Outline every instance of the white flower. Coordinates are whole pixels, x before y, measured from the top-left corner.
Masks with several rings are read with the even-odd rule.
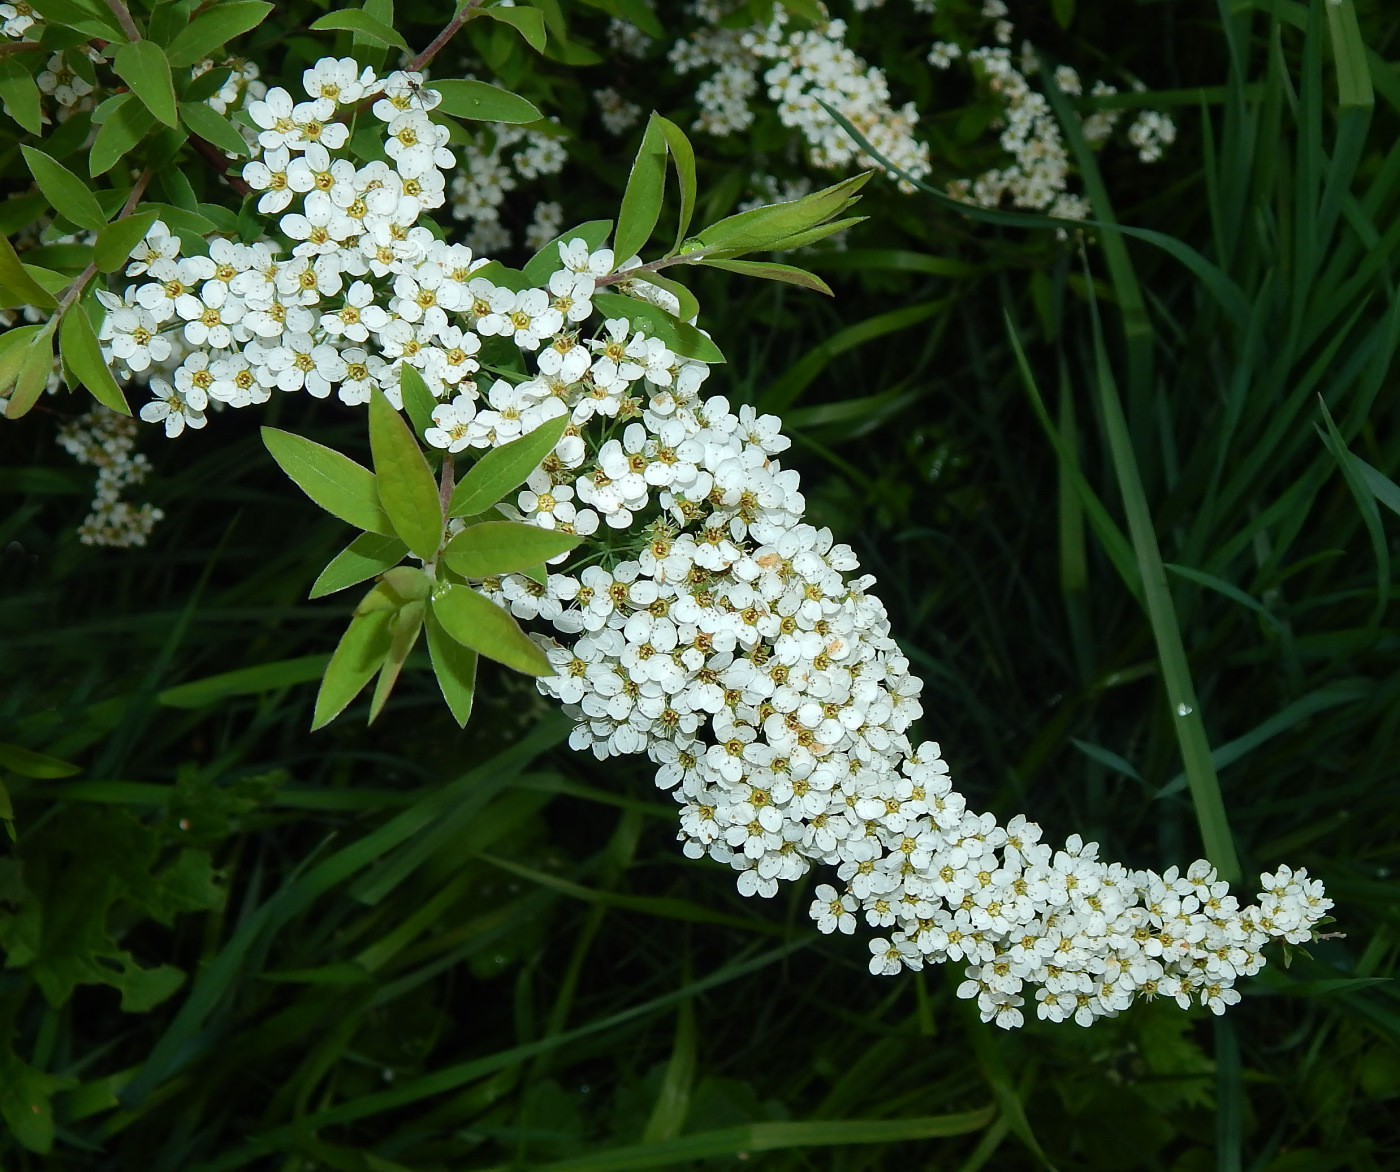
[[[192,405],[168,382],[159,378],[151,378],[150,388],[156,398],[141,408],[140,416],[144,421],[152,423],[163,422],[166,436],[170,438],[178,437],[186,427],[193,429],[203,428],[207,421],[202,411]]]
[[[456,453],[469,446],[469,429],[476,415],[476,405],[472,396],[458,395],[449,403],[441,404],[434,408],[432,414],[434,426],[425,430],[424,438],[430,446]]]
[[[389,124],[397,117],[408,112],[420,111],[425,112],[434,108],[441,102],[441,93],[423,84],[423,74],[415,72],[394,71],[384,80],[382,91],[384,96],[374,103],[373,110],[375,117]]]
[[[125,270],[127,276],[137,276],[148,271],[151,264],[160,260],[174,260],[180,253],[180,242],[178,237],[171,234],[162,220],[155,220],[147,231],[146,235],[133,249],[129,256],[131,262]]]
[[[171,341],[159,334],[159,324],[150,312],[138,306],[121,305],[110,309],[104,321],[100,337],[108,342],[107,348],[111,357],[132,372],[144,372],[155,362],[162,363],[171,355]]]
[[[380,85],[372,69],[367,66],[361,69],[353,58],[348,57],[340,59],[322,58],[312,67],[303,72],[303,88],[310,99],[326,99],[341,105],[354,105],[368,95],[378,92]]]
[[[374,291],[372,286],[364,281],[355,281],[345,293],[342,306],[338,311],[324,313],[320,318],[320,326],[330,336],[356,342],[363,342],[369,337],[369,330],[380,330],[389,320],[388,313],[374,302]]]

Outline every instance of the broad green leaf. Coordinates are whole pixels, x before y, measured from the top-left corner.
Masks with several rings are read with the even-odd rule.
[[[272,662],[222,673],[165,689],[155,697],[162,705],[184,709],[196,709],[217,703],[231,696],[246,695],[276,690],[317,679],[326,669],[329,658],[325,653]]]
[[[653,272],[646,272],[630,279],[651,285],[668,292],[678,300],[678,310],[675,316],[683,321],[688,321],[698,315],[700,307],[697,299],[691,291],[678,281]]]
[[[388,698],[407,658],[421,633],[428,603],[424,599],[406,604],[390,618],[391,644],[384,663],[380,670],[374,693],[372,697],[368,723],[372,724],[379,714]]]
[[[555,674],[542,650],[527,636],[508,612],[467,585],[448,585],[432,598],[432,609],[446,633],[462,645],[527,675],[546,677]]]
[[[778,263],[731,260],[705,260],[698,263],[706,266],[734,272],[749,276],[791,284],[833,296],[832,290],[818,277],[799,268]]]
[[[74,1078],[46,1073],[28,1066],[15,1055],[7,1042],[0,1050],[0,1112],[14,1140],[24,1149],[40,1154],[48,1154],[52,1149],[55,1133],[51,1096],[56,1091],[73,1087],[78,1082]]]
[[[190,67],[217,50],[226,50],[229,41],[259,25],[275,6],[262,0],[247,0],[239,3],[220,4],[199,15],[177,34],[167,47],[166,56],[171,66],[177,68]]]
[[[558,244],[576,239],[584,240],[590,252],[599,248],[609,237],[614,222],[608,220],[596,220],[586,222],[559,235],[544,246],[527,262],[522,271],[532,286],[544,286],[550,277],[562,267]]]
[[[721,363],[726,361],[718,347],[695,327],[681,321],[660,308],[649,303],[620,294],[601,293],[594,296],[591,304],[606,318],[625,318],[637,329],[652,337],[657,338],[679,355],[710,363]]]
[[[438,403],[417,369],[409,363],[405,362],[400,365],[400,390],[402,402],[413,424],[414,431],[421,437],[429,427],[433,427],[432,412]]]
[[[312,30],[344,30],[361,34],[388,47],[397,48],[408,53],[412,52],[406,41],[395,29],[360,10],[349,9],[333,12],[321,17],[308,26]]]
[[[231,122],[205,103],[197,102],[180,103],[179,111],[180,119],[191,132],[224,151],[240,156],[249,155],[247,143]]]
[[[41,151],[23,144],[21,150],[31,173],[48,202],[61,216],[80,227],[98,231],[106,226],[107,219],[87,185],[69,170]]]
[[[72,304],[63,316],[59,333],[61,357],[71,371],[100,403],[121,414],[130,416],[131,412],[124,395],[103,357],[100,345],[86,312],[81,304]]]
[[[618,217],[615,238],[616,259],[621,262],[640,252],[650,238],[658,220],[664,196],[667,151],[665,137],[657,114],[653,113],[649,121],[629,176]]]
[[[89,173],[93,178],[104,174],[142,141],[150,130],[158,123],[144,105],[127,93],[118,95],[122,103],[110,112],[98,131],[89,153]]]
[[[151,209],[144,209],[129,216],[115,220],[100,232],[95,245],[93,261],[100,273],[112,272],[122,268],[129,259],[132,251],[144,238],[150,227],[158,217],[158,212]]]
[[[665,138],[676,171],[680,189],[680,205],[678,229],[672,251],[679,251],[689,229],[693,214],[697,189],[694,151],[686,136],[679,126],[664,117],[652,115]]]
[[[381,666],[391,647],[390,621],[393,611],[375,610],[365,614],[355,614],[327,666],[317,697],[311,731],[316,731],[335,718],[359,693]]]
[[[40,324],[33,324],[0,331],[0,394],[8,393],[18,379],[29,352],[29,344],[44,327]],[[31,474],[37,469],[28,468],[24,472]]]
[[[4,295],[4,305],[9,306],[32,304],[41,309],[54,309],[58,301],[27,272],[7,237],[0,234],[0,289]]]
[[[76,30],[91,38],[98,38],[108,41],[120,41],[126,39],[120,24],[107,5],[96,0],[81,2],[77,0],[32,0],[31,6],[50,21]]]
[[[467,528],[453,538],[444,549],[444,559],[451,569],[465,577],[478,578],[523,570],[573,549],[582,541],[579,537],[525,523],[502,520],[483,523]]]
[[[543,13],[537,8],[521,6],[505,7],[495,5],[478,10],[485,16],[514,27],[531,47],[537,52],[542,52],[545,46],[546,34]]]
[[[385,536],[395,536],[394,528],[380,501],[374,474],[343,454],[295,434],[264,426],[261,430],[265,446],[282,469],[316,503],[334,515],[361,529]]]
[[[18,55],[0,56],[0,99],[3,103],[4,111],[25,130],[38,136],[42,130],[42,112],[40,106],[40,94],[34,77],[18,59]]]
[[[72,776],[82,771],[81,767],[45,754],[6,742],[0,742],[0,767],[25,777],[40,779],[54,779]]]
[[[169,62],[159,46],[147,40],[122,43],[116,50],[112,69],[128,84],[135,95],[160,122],[172,127],[178,125],[176,103]]]
[[[53,367],[53,354],[52,343],[56,322],[51,318],[48,323],[40,327],[24,346],[23,354],[14,388],[5,410],[6,418],[13,419],[20,418],[32,408],[45,389]]]
[[[313,599],[328,595],[366,580],[398,564],[408,553],[407,546],[397,538],[365,533],[358,537],[329,563],[312,586],[309,597]]]
[[[517,124],[524,124],[540,120],[543,116],[537,107],[527,100],[506,90],[482,81],[454,79],[430,82],[429,87],[443,95],[435,112],[466,119]]]
[[[451,497],[448,512],[450,517],[464,517],[484,513],[525,480],[554,449],[568,426],[570,418],[566,415],[546,422],[528,434],[488,452],[462,477]]]
[[[380,501],[397,534],[415,554],[426,560],[434,558],[442,541],[443,515],[437,484],[411,428],[376,387],[371,393],[369,412],[370,441]]]
[[[722,251],[766,249],[775,242],[813,228],[837,214],[869,179],[873,172],[866,172],[794,201],[765,206],[728,217],[706,228],[692,239],[708,251]]]
[[[476,652],[453,639],[444,630],[430,607],[425,617],[425,633],[432,666],[444,698],[460,728],[465,727],[469,719],[473,704],[478,657]]]

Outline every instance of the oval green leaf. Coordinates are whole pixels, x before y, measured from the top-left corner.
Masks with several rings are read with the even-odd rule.
[[[15,386],[5,410],[5,417],[11,419],[20,418],[32,408],[46,387],[53,365],[52,340],[56,323],[51,319],[47,325],[40,327],[23,347],[23,356],[19,364]]]
[[[421,437],[429,427],[433,426],[432,411],[438,404],[418,370],[406,361],[400,368],[400,391],[402,402],[412,422],[415,432]]]
[[[79,303],[71,306],[64,314],[60,327],[60,350],[63,360],[71,371],[101,404],[120,414],[131,416],[131,411],[123,394],[102,354],[101,347],[83,306]]]
[[[0,57],[0,99],[3,103],[4,111],[25,130],[32,134],[39,135],[42,129],[42,116],[39,91],[33,76],[15,56]]]
[[[465,577],[480,578],[503,573],[522,571],[577,547],[582,539],[576,536],[525,523],[502,520],[486,522],[463,530],[450,541],[444,551],[444,559],[451,569]]]
[[[133,98],[130,93],[118,95],[122,102],[109,110],[107,117],[99,128],[89,154],[89,174],[93,177],[102,175],[139,144],[156,124],[156,120],[143,104]]]
[[[377,388],[371,391],[369,410],[370,441],[380,500],[397,534],[417,556],[427,560],[434,558],[442,542],[443,514],[437,486],[430,468],[409,426]]]
[[[543,13],[538,8],[524,7],[508,7],[494,5],[480,10],[481,14],[514,27],[531,47],[537,52],[543,52],[546,37]]]
[[[99,235],[95,244],[93,262],[100,273],[112,272],[121,268],[129,259],[132,251],[144,237],[159,215],[155,209],[144,209],[129,216],[113,221]]]
[[[612,220],[596,220],[586,222],[562,233],[538,250],[521,270],[532,286],[544,286],[551,275],[561,268],[563,263],[559,253],[558,244],[578,239],[583,240],[590,251],[600,248],[610,235],[613,225]]]
[[[459,727],[466,727],[473,705],[478,658],[477,653],[449,636],[430,608],[425,617],[425,633],[432,666],[444,698]]]
[[[308,26],[312,30],[341,30],[359,33],[389,47],[412,53],[407,43],[401,35],[391,27],[362,11],[353,9],[330,13],[321,17]]]
[[[295,434],[264,426],[261,430],[265,446],[282,469],[313,501],[332,514],[363,530],[391,537],[395,535],[394,528],[380,501],[374,474],[343,454]]]
[[[177,34],[165,51],[170,65],[179,68],[193,65],[217,49],[225,49],[229,41],[259,25],[275,5],[260,0],[249,0],[249,2],[221,4],[200,15]]]
[[[593,307],[607,318],[624,318],[648,336],[657,338],[679,355],[706,362],[717,363],[725,361],[722,353],[715,344],[695,327],[678,319],[655,305],[622,294],[598,293],[592,300]]]
[[[146,39],[122,44],[116,49],[113,61],[114,71],[130,86],[132,91],[156,119],[168,126],[178,126],[176,103],[169,62],[159,46]]]
[[[43,309],[56,308],[57,300],[27,272],[6,235],[0,235],[0,291],[3,295],[3,304],[8,307],[30,304]]]
[[[624,261],[640,251],[650,238],[658,220],[664,196],[667,150],[665,137],[657,116],[654,112],[649,121],[629,176],[618,217],[615,238],[615,252],[618,262]]]
[[[53,208],[66,219],[80,227],[98,231],[106,226],[107,220],[91,191],[82,180],[45,153],[23,144],[21,150],[31,173],[43,194]]]
[[[329,563],[312,586],[309,597],[313,599],[325,596],[366,580],[398,564],[408,554],[407,546],[396,537],[387,537],[372,533],[363,533]]]
[[[438,91],[442,96],[436,112],[466,119],[518,124],[532,123],[544,117],[539,109],[526,99],[484,81],[452,79],[432,82],[429,87]]]
[[[449,503],[449,517],[473,516],[484,512],[525,481],[528,477],[553,450],[568,426],[569,417],[565,415],[546,422],[528,434],[486,453],[458,483]]]
[[[544,653],[524,632],[509,613],[469,586],[450,584],[433,597],[432,609],[447,634],[464,646],[527,675],[546,677],[555,674]]]
[[[381,666],[389,652],[392,641],[390,622],[393,612],[388,610],[376,610],[353,618],[327,666],[317,697],[311,731],[316,731],[335,718],[359,693]]]
[[[228,119],[222,116],[205,103],[197,102],[181,103],[179,109],[180,119],[191,132],[222,150],[238,156],[248,156],[249,150],[243,137]]]

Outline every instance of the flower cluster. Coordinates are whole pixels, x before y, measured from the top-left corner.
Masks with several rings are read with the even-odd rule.
[[[137,506],[121,498],[122,490],[145,481],[151,467],[147,457],[134,451],[138,425],[132,420],[99,404],[86,414],[62,427],[57,437],[58,444],[81,464],[97,466],[98,474],[91,510],[77,531],[83,544],[121,547],[144,546],[154,525],[164,517],[163,511],[147,502]]]
[[[249,245],[214,239],[208,256],[181,257],[180,241],[156,227],[133,255],[127,294],[111,297],[103,337],[117,366],[134,371],[160,360],[161,340],[176,332],[189,351],[141,415],[174,433],[203,423],[209,402],[238,406],[264,401],[276,390],[363,403],[376,384],[396,403],[400,366],[412,364],[438,399],[425,439],[446,452],[495,448],[563,415],[569,425],[507,513],[542,527],[616,536],[584,547],[581,565],[537,579],[518,573],[479,581],[481,591],[521,619],[546,621],[567,640],[541,639],[557,674],[539,683],[577,721],[570,742],[601,757],[645,751],[679,806],[683,851],[732,866],[743,894],[769,896],[819,863],[834,867],[842,887],[820,885],[811,912],[820,929],[853,932],[858,917],[884,933],[871,944],[876,973],[950,959],[970,966],[960,993],[977,998],[984,1019],[1020,1025],[1025,989],[1033,987],[1040,1017],[1090,1022],[1144,996],[1167,995],[1224,1011],[1236,977],[1258,971],[1267,939],[1305,940],[1330,905],[1317,881],[1280,869],[1257,904],[1241,908],[1205,862],[1159,875],[1101,861],[1077,836],[1053,852],[1033,823],[968,810],[935,743],[910,740],[921,689],[851,548],[806,522],[798,474],[780,463],[788,444],[777,419],[699,393],[710,368],[654,334],[639,300],[677,312],[679,303],[627,260],[566,234],[545,284],[527,288],[416,221],[444,201],[445,134],[427,115],[437,95],[402,73],[384,80],[329,58],[306,72],[306,103],[276,89],[249,107],[262,154],[244,169],[278,235]],[[392,165],[338,157],[345,138],[336,105],[373,100]]]

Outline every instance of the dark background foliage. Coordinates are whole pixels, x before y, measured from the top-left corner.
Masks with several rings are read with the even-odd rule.
[[[1228,20],[1209,4],[1089,4],[1013,13],[1027,37],[1086,70],[1129,68],[1155,88],[1183,92],[1178,143],[1154,171],[1105,153],[1102,181],[1119,219],[1188,242],[1237,283],[1247,312],[1232,316],[1179,261],[1152,244],[1093,230],[1084,251],[1043,228],[980,223],[877,179],[846,249],[804,258],[837,292],[833,301],[709,272],[692,283],[728,363],[709,388],[784,415],[813,518],[857,546],[925,683],[923,734],[938,739],[975,807],[1037,818],[1053,840],[1080,831],[1132,867],[1189,862],[1201,849],[1147,615],[1086,520],[1075,465],[1121,530],[1124,501],[1103,411],[1106,370],[1115,372],[1224,790],[1228,816],[1248,873],[1286,860],[1326,879],[1342,933],[1242,984],[1245,999],[1225,1020],[1152,1002],[1088,1029],[1032,1023],[1011,1036],[976,1022],[950,969],[872,979],[860,939],[819,937],[805,916],[812,879],[768,901],[741,900],[727,871],[679,855],[672,808],[638,760],[593,761],[562,746],[567,726],[520,676],[488,671],[467,733],[457,731],[420,662],[370,730],[360,708],[309,736],[315,668],[344,623],[344,599],[304,600],[311,581],[347,535],[290,487],[257,443],[256,423],[276,423],[353,452],[364,445],[361,413],[287,397],[170,442],[142,440],[157,468],[146,494],[168,514],[145,550],[93,550],[74,536],[91,480],[53,445],[54,426],[82,408],[60,396],[0,433],[1,738],[81,765],[73,779],[6,777],[16,834],[0,861],[0,1091],[7,1167],[452,1169],[473,1167],[1072,1168],[1309,1172],[1397,1167],[1400,1019],[1394,987],[1400,634],[1391,597],[1396,518],[1342,475],[1342,447],[1325,443],[1321,393],[1347,448],[1393,481],[1400,461],[1393,372],[1396,94],[1380,81],[1368,126],[1347,122],[1320,16],[1300,5]],[[659,58],[571,67],[511,49],[492,67],[578,134],[559,186],[571,222],[613,214],[631,155],[599,135],[579,95],[602,83],[630,87],[686,126],[691,80],[664,80]],[[855,20],[852,40],[925,110],[940,180],[985,166],[988,137],[964,135],[978,98],[928,70],[900,0]],[[710,217],[729,211],[758,153],[781,154],[781,128],[762,118],[748,138],[697,141]],[[268,76],[292,76],[329,43],[303,31],[315,9],[292,3],[247,39]],[[413,46],[430,40],[441,14],[405,2],[395,24]],[[1394,17],[1378,8],[1361,25],[1381,61],[1394,55]],[[570,7],[574,28],[606,56],[602,13]],[[1058,455],[1017,366],[1011,333],[1024,345]],[[870,1121],[862,1142],[832,1144],[832,1121]],[[31,1149],[51,1106],[56,1139],[48,1157]],[[1111,253],[1114,243],[1135,269],[1144,312]],[[221,199],[217,179],[189,168],[202,198]],[[1335,215],[1328,180],[1356,197]],[[180,686],[269,663],[250,677]]]

